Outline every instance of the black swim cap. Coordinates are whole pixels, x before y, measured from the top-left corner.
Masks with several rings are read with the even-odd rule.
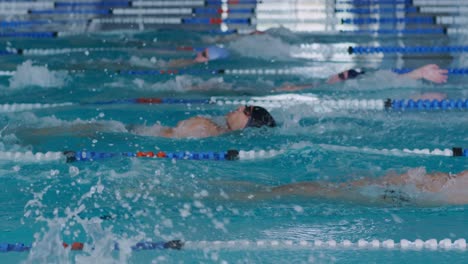
[[[353,69],[352,69],[348,71],[348,79],[353,79],[360,75],[366,73],[362,70],[358,70],[360,71]]]
[[[244,112],[249,118],[248,123],[247,121],[246,127],[260,127],[264,126],[275,127],[276,123],[274,119],[269,112],[265,109],[261,107],[257,106],[245,106]]]
[[[345,76],[344,72],[343,72],[339,74],[338,73],[338,77],[342,80],[353,79],[360,75],[365,74],[365,71],[361,70],[359,70],[351,69],[347,71],[348,73],[347,79]]]

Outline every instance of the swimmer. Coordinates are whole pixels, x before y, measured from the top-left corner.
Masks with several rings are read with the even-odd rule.
[[[326,182],[300,182],[267,188],[267,190],[254,193],[246,193],[243,198],[252,199],[271,199],[289,196],[312,197],[336,200],[341,200],[352,201],[362,203],[392,203],[398,205],[406,204],[425,205],[454,204],[468,204],[468,192],[465,191],[468,186],[468,169],[457,174],[437,172],[433,173],[426,173],[425,168],[416,168],[402,174],[388,174],[383,177],[374,179],[368,178],[340,183]],[[374,194],[377,190],[377,195],[372,195],[372,189]]]
[[[172,138],[201,138],[217,136],[228,132],[242,130],[249,127],[261,127],[265,126],[270,127],[275,127],[276,123],[274,119],[266,109],[258,106],[240,106],[234,111],[228,113],[225,117],[226,122],[225,126],[216,124],[212,119],[198,116],[185,120],[181,121],[174,127],[164,127],[157,124],[152,127],[140,126],[130,126],[129,128],[130,132],[140,135],[157,136]]]
[[[410,78],[416,80],[422,79],[436,83],[446,83],[448,76],[447,77],[448,70],[439,68],[439,66],[435,64],[428,64],[414,70],[406,74],[396,75],[400,78]],[[350,69],[337,74],[330,76],[325,83],[329,84],[333,84],[356,78],[366,73],[365,71],[357,69]],[[301,85],[297,85],[285,84],[281,87],[275,90],[278,91],[296,91],[313,88],[315,88],[321,83],[313,83],[315,84]]]
[[[149,68],[167,68],[171,69],[187,67],[193,65],[203,63],[207,63],[210,61],[221,60],[229,57],[230,53],[227,49],[213,45],[202,49],[196,49],[197,51],[195,58],[187,59],[173,59],[168,61],[160,60],[153,58],[149,59],[141,59],[137,57],[133,57],[129,60],[124,60],[112,61],[107,59],[93,60],[89,63],[74,63],[72,62],[67,65],[67,70],[78,70],[101,69],[113,70],[118,71],[126,68],[129,69],[136,67]],[[166,52],[158,51],[160,53],[173,54],[175,51]],[[155,51],[153,50],[148,50],[148,53],[154,55]],[[139,53],[144,52],[144,50],[140,50]]]
[[[99,132],[128,132],[139,135],[172,138],[203,138],[216,136],[234,131],[239,131],[251,127],[259,128],[264,126],[269,127],[275,127],[276,123],[274,119],[266,109],[258,106],[240,106],[235,110],[228,113],[225,117],[225,124],[221,125],[216,123],[211,119],[204,117],[197,116],[181,121],[174,127],[167,127],[156,124],[152,126],[132,125],[128,125],[124,128],[122,125],[118,125],[116,121],[106,121],[74,124],[61,127],[52,127],[33,129],[31,134],[35,136],[43,136],[55,134],[74,134],[84,136],[92,136]]]
[[[224,48],[216,46],[213,45],[198,51],[195,58],[193,59],[183,59],[171,60],[168,64],[167,66],[171,68],[184,67],[199,63],[205,63],[211,61],[228,58],[230,54],[229,51]]]

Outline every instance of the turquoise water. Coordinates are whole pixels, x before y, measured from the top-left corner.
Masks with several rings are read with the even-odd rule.
[[[380,249],[275,246],[212,246],[215,241],[294,241],[344,241],[402,239],[415,240],[467,238],[465,206],[418,207],[411,204],[357,202],[298,197],[265,200],[245,199],[246,195],[268,186],[314,180],[338,182],[365,177],[380,177],[392,171],[402,173],[411,168],[457,173],[468,168],[466,160],[461,158],[421,155],[396,155],[376,150],[385,149],[466,147],[466,112],[311,111],[310,106],[300,105],[269,109],[280,125],[273,129],[252,129],[204,139],[170,139],[132,134],[125,130],[125,124],[152,125],[157,122],[170,127],[183,119],[198,115],[209,116],[222,123],[222,116],[235,107],[231,105],[96,105],[84,103],[142,97],[207,98],[217,96],[239,99],[278,94],[272,90],[286,82],[303,83],[321,82],[320,87],[302,92],[323,99],[367,99],[408,98],[427,92],[443,92],[450,98],[467,98],[463,77],[450,77],[447,84],[440,85],[400,78],[386,70],[397,67],[416,67],[435,62],[442,67],[464,67],[464,58],[408,56],[351,56],[340,52],[350,46],[377,44],[384,45],[396,44],[396,40],[381,38],[300,35],[284,30],[274,30],[263,35],[224,39],[197,33],[171,31],[132,33],[125,32],[74,36],[52,40],[4,40],[1,45],[24,49],[90,48],[84,51],[52,55],[3,56],[2,71],[14,71],[11,76],[0,77],[1,95],[0,104],[21,103],[76,103],[71,106],[2,113],[0,123],[2,129],[0,151],[39,152],[73,150],[116,152],[157,151],[224,151],[229,149],[250,150],[283,150],[281,154],[268,158],[233,161],[216,161],[116,158],[92,162],[36,161],[5,159],[0,161],[2,181],[0,199],[2,207],[0,241],[37,243],[30,253],[9,253],[2,255],[7,263],[66,262],[88,263],[102,261],[107,263],[190,262],[236,263],[307,262],[407,262],[424,259],[433,262],[466,260],[465,251]],[[231,58],[189,67],[203,72],[198,74],[143,76],[119,74],[117,70],[140,69],[167,69],[168,60],[193,57],[193,52],[173,51],[176,46],[205,46],[214,43],[222,43],[232,54]],[[192,242],[184,250],[138,251],[112,251],[114,241],[127,246],[140,241],[165,241],[174,239]],[[277,75],[206,75],[206,69],[260,69],[294,69],[295,74]],[[365,67],[369,73],[364,78],[333,86],[323,83],[327,76],[352,67]],[[403,39],[406,45],[444,45],[458,43],[453,40],[422,38],[417,41]],[[60,242],[80,241],[94,246],[77,253],[60,250]],[[101,129],[75,130],[74,126],[88,122],[100,124]],[[317,43],[316,51],[300,48],[303,43]],[[131,49],[94,51],[95,47]],[[204,247],[202,241],[214,242]]]

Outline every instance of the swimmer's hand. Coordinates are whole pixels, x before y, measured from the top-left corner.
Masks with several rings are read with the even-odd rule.
[[[446,83],[448,78],[447,74],[449,70],[439,68],[439,66],[435,64],[429,64],[422,67],[418,68],[407,74],[404,74],[407,76],[414,79],[423,79],[436,83]]]

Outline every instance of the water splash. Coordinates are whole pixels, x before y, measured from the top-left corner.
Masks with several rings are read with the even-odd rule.
[[[45,88],[59,87],[63,87],[68,81],[68,76],[67,72],[63,71],[53,71],[49,70],[47,66],[35,66],[31,60],[27,60],[17,67],[15,74],[9,79],[10,89],[20,89],[31,86],[37,86]]]

